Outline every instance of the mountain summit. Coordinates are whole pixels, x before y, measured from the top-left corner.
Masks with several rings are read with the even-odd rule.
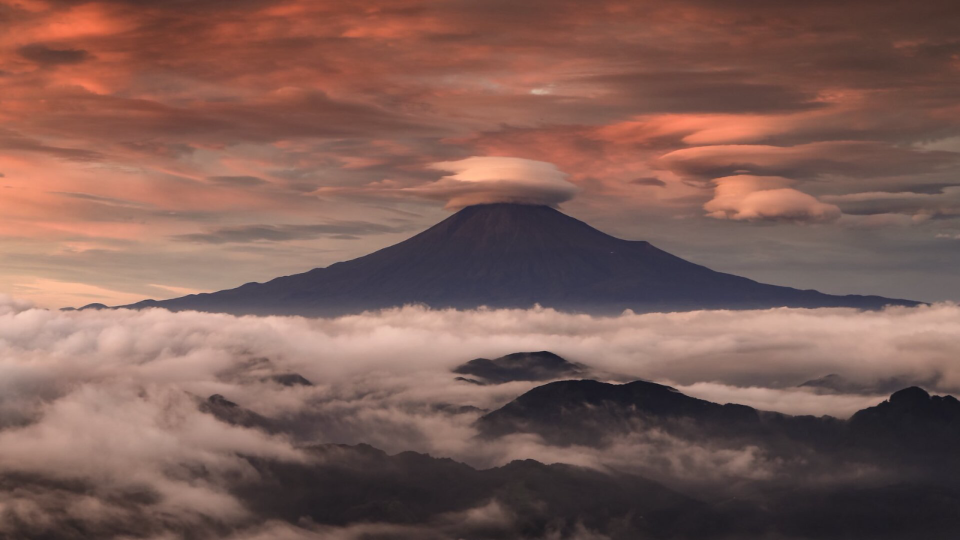
[[[148,300],[124,307],[134,308],[161,307],[176,311],[191,310],[239,314],[333,316],[410,304],[425,304],[434,308],[528,308],[535,304],[567,311],[614,314],[630,309],[638,312],[787,307],[846,307],[877,309],[889,304],[913,306],[916,302],[871,296],[838,296],[759,283],[752,280],[714,271],[672,255],[644,241],[629,241],[612,237],[551,207],[516,204],[489,204],[467,207],[416,236],[363,257],[298,274],[213,293],[192,295],[163,301]]]

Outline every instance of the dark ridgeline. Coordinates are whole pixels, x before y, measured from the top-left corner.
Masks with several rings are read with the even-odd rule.
[[[479,358],[452,368],[453,373],[474,377],[477,384],[497,384],[514,381],[552,381],[529,390],[497,409],[481,416],[475,424],[481,436],[491,438],[517,433],[536,433],[548,444],[560,446],[579,445],[601,447],[627,433],[653,429],[665,431],[680,437],[723,442],[762,444],[785,440],[833,451],[862,449],[871,453],[873,458],[881,456],[910,458],[922,454],[934,458],[930,464],[943,474],[943,465],[950,463],[960,479],[960,421],[960,401],[950,395],[936,396],[917,386],[902,388],[878,405],[861,410],[845,421],[832,417],[795,416],[734,404],[720,404],[689,396],[669,386],[642,380],[619,384],[587,379],[595,371],[587,365],[570,361],[549,351],[512,353],[492,360]],[[844,383],[860,391],[861,387],[843,378]]]
[[[495,438],[518,433],[538,434],[548,445],[579,445],[610,449],[620,437],[654,434],[645,444],[660,444],[664,433],[682,445],[733,451],[754,447],[767,459],[779,464],[780,474],[756,483],[757,490],[743,499],[744,507],[711,507],[735,523],[726,533],[736,538],[830,538],[843,539],[960,538],[960,401],[951,396],[933,396],[917,386],[900,390],[876,406],[859,411],[846,421],[830,417],[794,416],[732,404],[723,405],[689,397],[669,387],[642,381],[619,385],[588,380],[552,382],[529,391],[499,409],[481,417],[476,424],[483,437]],[[720,487],[713,497],[742,497],[742,493]],[[656,461],[643,473],[661,479]],[[757,524],[762,522],[767,535],[756,533]]]
[[[156,307],[236,314],[334,316],[410,304],[425,304],[434,308],[527,308],[537,304],[566,311],[613,314],[629,309],[639,312],[786,307],[850,307],[875,310],[886,305],[914,306],[917,302],[872,296],[838,296],[759,283],[749,279],[710,270],[667,253],[644,241],[618,240],[550,207],[514,204],[491,204],[466,207],[442,222],[409,239],[366,256],[263,283],[250,283],[234,289],[161,301],[148,300],[124,307],[137,308]]]
[[[655,429],[697,442],[753,444],[794,452],[803,444],[825,455],[832,452],[836,457],[887,463],[899,462],[898,466],[931,467],[930,473],[960,478],[960,401],[951,396],[933,396],[917,386],[897,391],[886,401],[856,413],[848,421],[831,417],[795,416],[760,410],[737,404],[719,404],[688,396],[670,387],[646,381],[616,384],[587,380],[563,380],[549,383],[532,389],[500,408],[481,417],[475,425],[485,437],[497,437],[514,433],[535,433],[552,445],[565,446],[573,444],[602,447],[626,433]]]
[[[731,436],[745,432],[754,432],[760,424],[760,412],[747,406],[731,404],[722,405],[687,396],[670,387],[646,381],[637,381],[625,384],[612,384],[590,380],[567,380],[554,382],[535,388],[478,420],[477,426],[481,434],[492,437],[521,432],[536,433],[552,445],[567,446],[573,444],[589,446],[603,446],[609,441],[626,433],[653,428],[687,432],[697,438]]]
[[[273,519],[343,526],[358,523],[389,523],[410,526],[409,531],[349,538],[440,539],[576,538],[578,528],[603,531],[615,538],[714,538],[733,528],[734,515],[723,516],[706,504],[676,492],[650,480],[630,474],[616,475],[563,464],[545,464],[532,460],[517,460],[501,467],[479,470],[455,461],[412,452],[390,455],[364,444],[358,445],[318,445],[306,450],[319,458],[310,464],[251,458],[258,481],[237,484],[233,491],[255,515]],[[500,507],[506,518],[468,519],[461,513],[493,504]]]
[[[316,445],[304,449],[314,457],[305,461],[246,458],[258,474],[239,477],[229,488],[258,519],[341,526],[358,523],[389,523],[408,528],[384,536],[392,538],[579,538],[584,529],[611,539],[658,538],[691,539],[898,539],[907,538],[954,539],[960,530],[960,402],[949,396],[932,396],[916,386],[901,390],[879,405],[860,411],[848,420],[786,415],[734,404],[723,405],[687,396],[668,386],[642,381],[619,385],[589,380],[565,381],[541,385],[477,420],[481,436],[493,438],[518,433],[540,434],[546,444],[606,447],[614,437],[655,433],[649,441],[633,439],[636,445],[661,444],[665,432],[675,441],[711,451],[738,450],[753,446],[781,469],[780,473],[747,484],[735,482],[689,489],[690,483],[669,474],[647,478],[648,472],[663,472],[663,464],[655,459],[639,474],[522,460],[482,471],[449,459],[409,452],[390,455],[367,445]],[[268,419],[252,415],[220,396],[212,396],[200,408],[225,422],[275,432]],[[501,519],[467,520],[457,513],[499,504]],[[643,466],[643,452],[633,465]]]

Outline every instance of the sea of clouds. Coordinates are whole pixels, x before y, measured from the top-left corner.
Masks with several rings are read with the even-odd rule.
[[[918,381],[933,392],[954,393],[960,389],[960,306],[946,304],[863,313],[852,309],[718,311],[602,317],[560,313],[549,309],[452,311],[411,307],[333,319],[250,317],[158,310],[49,311],[3,297],[0,311],[0,535],[30,523],[37,527],[73,520],[123,524],[125,519],[228,524],[235,533],[257,538],[262,525],[253,525],[242,503],[231,496],[224,484],[255,472],[245,459],[307,460],[304,444],[365,442],[391,453],[412,450],[452,458],[482,468],[525,458],[635,471],[661,478],[696,478],[700,481],[767,478],[778,474],[778,464],[753,448],[721,449],[692,445],[655,432],[628,438],[605,450],[550,447],[534,436],[518,435],[495,441],[478,440],[472,424],[486,410],[495,409],[538,384],[526,382],[479,386],[455,381],[450,369],[470,359],[545,349],[592,368],[599,378],[614,381],[642,379],[669,384],[690,395],[722,403],[731,402],[793,414],[848,416],[887,397],[870,391],[826,392],[797,385],[833,373],[865,389],[884,381]],[[202,403],[215,393],[273,422],[273,431],[229,425],[202,411]],[[283,386],[270,377],[290,373],[302,374],[313,386]],[[308,533],[277,524],[292,537]]]

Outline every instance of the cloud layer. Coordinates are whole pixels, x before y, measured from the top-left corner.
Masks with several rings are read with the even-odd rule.
[[[492,357],[523,350],[550,350],[617,380],[647,379],[672,384],[689,395],[792,413],[846,415],[885,399],[881,393],[821,393],[798,384],[832,373],[865,387],[887,380],[919,382],[940,393],[960,391],[960,369],[957,365],[960,308],[950,305],[869,312],[839,309],[625,315],[603,318],[536,310],[432,311],[413,307],[330,320],[243,317],[157,310],[60,312],[33,309],[6,298],[0,306],[0,478],[43,478],[30,489],[5,493],[0,531],[26,520],[39,524],[70,519],[116,523],[139,520],[159,528],[192,526],[210,519],[244,529],[250,514],[226,489],[231,480],[252,473],[246,460],[254,457],[291,462],[307,459],[299,448],[308,442],[369,443],[391,452],[417,450],[485,467],[525,458],[655,474],[699,483],[776,476],[781,465],[750,448],[742,452],[692,445],[654,432],[624,440],[607,450],[549,447],[531,435],[483,443],[473,438],[478,410],[496,408],[537,384],[525,381],[483,387],[455,381],[451,368],[474,357]],[[278,434],[224,424],[201,412],[200,402],[217,393],[280,426]],[[300,373],[312,386],[282,386],[274,375]],[[118,502],[136,495],[145,502],[131,506]],[[206,471],[201,481],[193,473]]]

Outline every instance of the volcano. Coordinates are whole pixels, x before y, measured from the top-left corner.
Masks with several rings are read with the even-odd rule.
[[[839,296],[760,283],[749,279],[712,270],[667,253],[645,241],[631,241],[615,238],[548,206],[498,203],[466,207],[447,219],[409,239],[360,258],[261,283],[249,283],[233,289],[160,301],[148,300],[123,307],[134,308],[160,307],[175,311],[191,310],[237,314],[270,315],[334,316],[418,303],[435,308],[528,308],[536,304],[564,311],[614,315],[628,309],[638,312],[683,311],[702,309],[729,309],[849,307],[875,310],[888,305],[915,306],[918,302],[871,296]]]

